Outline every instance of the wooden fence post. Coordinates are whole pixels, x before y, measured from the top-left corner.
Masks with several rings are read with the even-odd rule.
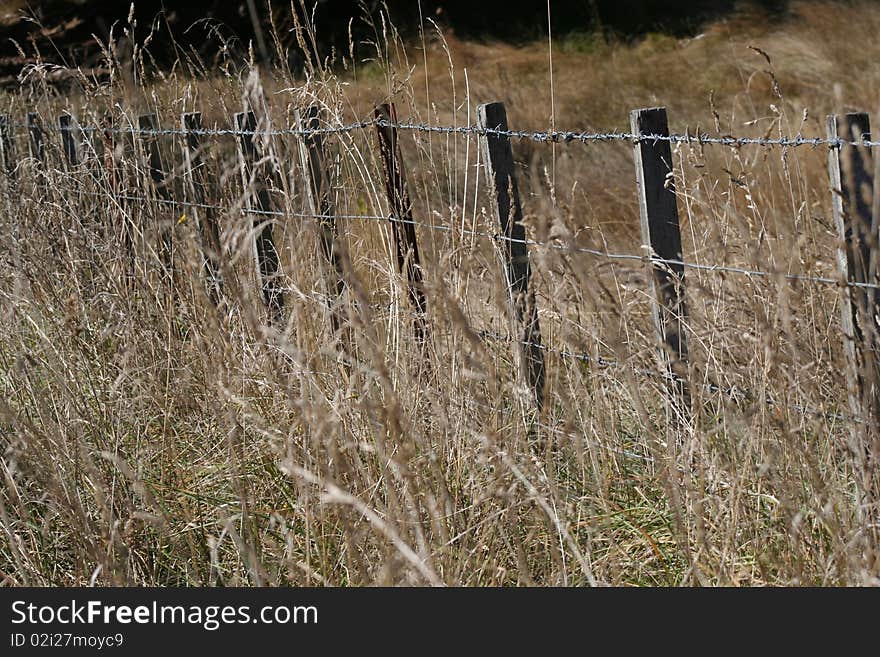
[[[6,178],[5,195],[6,217],[4,221],[11,226],[11,238],[13,250],[13,265],[15,270],[21,272],[22,241],[20,235],[20,219],[17,210],[20,205],[20,196],[18,192],[17,175],[11,117],[7,115],[0,115],[0,165]]]
[[[15,160],[13,132],[12,123],[8,115],[0,115],[0,158],[2,158],[2,166],[5,174],[11,186],[14,186],[17,178],[16,164]]]
[[[102,119],[100,136],[102,141],[103,166],[108,188],[112,196],[118,197],[119,187],[119,173],[116,159],[116,136],[112,116],[108,112]]]
[[[427,333],[426,311],[427,307],[423,283],[423,275],[417,242],[411,202],[406,187],[401,156],[398,145],[397,130],[394,125],[380,124],[376,126],[385,176],[386,191],[392,211],[392,229],[394,235],[398,270],[405,279],[410,300],[416,311],[414,326],[416,339],[423,343]],[[394,124],[398,123],[394,104],[384,104],[376,108],[375,115],[378,120]]]
[[[840,242],[837,254],[839,271],[848,283],[877,284],[877,227],[872,219],[874,184],[873,156],[870,148],[846,144],[829,149],[829,173],[832,190],[832,211]],[[849,285],[842,288],[841,315],[851,410],[855,415],[868,418],[876,423],[878,417],[878,378],[876,350],[878,346],[876,322],[877,289]],[[827,131],[829,140],[861,141],[870,138],[870,119],[867,113],[854,113],[842,116],[834,115],[828,117]]]
[[[880,373],[877,353],[880,346],[877,324],[878,289],[872,286],[878,284],[878,224],[880,218],[873,213],[875,199],[874,156],[870,146],[841,144],[829,149],[829,172],[832,191],[832,208],[839,239],[837,256],[839,271],[848,284],[841,287],[841,319],[851,413],[864,421],[852,424],[850,448],[853,456],[856,487],[857,517],[866,534],[869,548],[875,550],[880,540],[880,468],[878,464],[880,439]],[[827,131],[829,140],[856,142],[870,139],[870,119],[866,113],[828,116]]]
[[[279,278],[280,273],[279,257],[274,241],[272,229],[273,222],[268,216],[271,212],[271,200],[261,170],[265,168],[256,130],[256,118],[253,112],[235,113],[235,124],[239,134],[240,155],[242,167],[243,184],[247,197],[248,208],[253,212],[253,223],[255,234],[255,245],[258,275],[263,298],[270,314],[270,322],[275,323],[280,322],[283,317],[284,296]]]
[[[329,182],[324,162],[323,136],[316,132],[320,127],[320,107],[310,106],[303,117],[297,109],[295,116],[296,128],[303,133],[300,142],[300,155],[302,168],[307,181],[306,187],[308,204],[311,212],[318,220],[320,248],[330,267],[326,274],[332,333],[337,335],[343,323],[338,307],[338,302],[345,289],[344,268],[338,242],[338,227],[330,204]]]
[[[81,159],[77,141],[73,133],[74,129],[72,118],[70,114],[62,114],[58,119],[65,160],[69,168],[73,169],[80,165]]]
[[[159,147],[158,128],[158,120],[156,114],[140,115],[138,121],[140,140],[146,156],[146,162],[149,172],[152,185],[148,184],[147,188],[154,197],[155,223],[159,232],[160,250],[160,258],[170,285],[174,287],[173,240],[173,219],[159,219],[164,216],[169,217],[173,216],[169,202],[171,200],[166,172]]]
[[[136,260],[134,235],[135,230],[129,215],[130,206],[123,189],[125,178],[123,166],[124,156],[120,157],[117,150],[124,141],[115,129],[112,115],[108,112],[103,118],[101,135],[103,143],[104,169],[109,193],[113,199],[115,206],[108,214],[115,219],[116,226],[111,227],[110,233],[121,243],[126,261],[124,266],[125,284],[129,285],[135,277]]]
[[[538,412],[544,407],[545,364],[534,290],[530,286],[531,271],[524,227],[522,223],[522,210],[514,168],[513,154],[509,136],[495,133],[486,133],[481,138],[489,188],[493,190],[496,214],[501,228],[501,249],[503,257],[503,269],[509,293],[513,321],[517,338],[515,349],[521,382],[531,390]],[[489,103],[478,107],[478,125],[481,130],[508,131],[505,105],[500,102]]]
[[[41,127],[39,123],[39,119],[38,114],[34,112],[27,113],[27,125],[29,137],[29,155],[42,167],[45,163],[45,149]]]
[[[185,180],[194,205],[189,208],[196,222],[201,242],[209,298],[215,306],[219,305],[222,282],[220,270],[221,246],[219,226],[214,209],[206,204],[207,196],[206,167],[201,154],[201,137],[199,133],[202,129],[201,112],[181,114],[181,124],[185,133]]]
[[[28,133],[28,149],[30,158],[32,162],[30,169],[31,173],[35,180],[36,190],[44,191],[47,184],[45,165],[45,148],[42,131],[38,114],[34,112],[28,112],[26,122]]]
[[[18,179],[14,145],[13,127],[10,115],[0,115],[0,163],[6,178],[6,202],[9,221],[13,221],[13,207],[19,205]],[[17,226],[17,219],[14,224]]]
[[[669,386],[674,414],[680,421],[689,420],[690,394],[688,383],[688,355],[685,331],[687,316],[685,298],[685,283],[681,237],[673,176],[671,145],[667,139],[651,139],[650,136],[669,137],[667,114],[666,108],[635,109],[631,114],[631,130],[637,137],[634,147],[641,224],[642,244],[651,248],[651,257],[656,258],[651,265],[651,284],[653,291],[653,317],[670,382]]]

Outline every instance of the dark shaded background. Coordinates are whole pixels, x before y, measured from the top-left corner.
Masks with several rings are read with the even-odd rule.
[[[551,0],[553,35],[562,36],[571,32],[601,32],[621,38],[632,38],[649,31],[661,31],[678,35],[693,33],[706,21],[719,18],[739,6],[754,5],[781,16],[787,8],[789,0]],[[125,23],[131,2],[114,0],[29,0],[21,12],[39,21],[41,28],[34,22],[7,18],[6,25],[0,25],[0,65],[10,68],[21,58],[14,41],[29,55],[38,47],[48,60],[61,59],[84,65],[96,63],[100,55],[92,35],[105,39],[115,21]],[[160,16],[161,29],[149,48],[160,64],[174,60],[169,31],[181,45],[195,47],[209,64],[218,52],[213,34],[222,34],[243,52],[256,33],[246,0],[137,0],[138,39],[143,39]],[[547,34],[546,0],[421,0],[421,17],[430,18],[462,38],[525,41]],[[405,37],[418,34],[420,15],[418,0],[365,0],[360,3],[349,0],[306,0],[310,13],[313,6],[319,48],[325,56],[335,47],[337,51],[348,52],[349,22],[353,17],[352,30],[356,41],[371,37],[372,30],[363,19],[366,10],[376,16],[386,3],[393,22]],[[295,46],[289,0],[269,2],[286,46]],[[261,23],[268,27],[267,0],[254,0]],[[269,57],[277,57],[271,39],[267,39]]]

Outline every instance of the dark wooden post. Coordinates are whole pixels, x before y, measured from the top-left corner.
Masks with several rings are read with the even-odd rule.
[[[20,203],[20,196],[18,192],[17,175],[11,119],[8,115],[0,115],[0,165],[6,178],[5,195],[6,216],[3,222],[10,225],[11,231],[11,239],[13,250],[13,265],[15,270],[21,271],[21,252],[22,240],[20,234],[20,223],[17,210]]]
[[[235,124],[239,133],[240,156],[242,165],[243,181],[249,208],[254,212],[253,220],[258,274],[264,301],[270,313],[270,321],[274,323],[279,322],[283,316],[284,297],[279,277],[280,271],[279,257],[274,241],[272,229],[273,222],[268,215],[271,211],[272,204],[265,181],[263,158],[256,131],[256,118],[253,111],[235,114]]]
[[[110,233],[118,240],[122,247],[123,256],[126,261],[124,268],[126,283],[130,283],[134,279],[135,271],[134,227],[129,214],[129,202],[123,188],[125,179],[123,168],[124,157],[120,156],[118,149],[124,140],[115,129],[112,115],[108,111],[102,121],[102,134],[104,166],[108,191],[114,202],[114,206],[109,215],[115,218]]]
[[[17,230],[17,221],[13,219],[13,207],[19,205],[18,179],[14,145],[13,126],[9,115],[0,115],[0,163],[6,178],[6,202],[9,221],[14,221],[14,230]]]
[[[67,166],[72,169],[77,167],[81,161],[77,140],[74,134],[74,128],[72,118],[69,114],[64,114],[58,118],[63,149]]]
[[[152,184],[147,183],[147,188],[154,197],[154,213],[156,225],[159,231],[160,249],[160,257],[170,284],[174,285],[173,258],[173,227],[175,222],[172,218],[161,219],[161,217],[174,217],[169,203],[171,197],[168,187],[167,176],[159,147],[158,120],[155,114],[141,115],[138,120],[140,140],[143,147]]]
[[[41,126],[39,120],[38,114],[30,111],[27,115],[28,145],[29,153],[32,162],[31,167],[31,171],[36,181],[37,189],[44,190],[47,183],[46,179],[45,162],[45,148]]]
[[[103,162],[103,166],[106,179],[106,183],[111,194],[115,199],[119,194],[119,173],[117,165],[116,148],[116,136],[112,116],[108,113],[102,118],[101,133]]]
[[[653,290],[653,313],[655,326],[670,380],[670,388],[674,411],[679,421],[689,419],[690,394],[687,382],[688,372],[688,355],[685,329],[687,316],[685,300],[685,280],[682,259],[682,245],[674,183],[671,147],[670,141],[639,137],[645,135],[668,137],[669,133],[666,108],[637,109],[631,113],[631,129],[637,137],[634,147],[641,224],[642,244],[650,247],[653,260],[651,264],[651,283]]]
[[[40,126],[38,114],[34,112],[27,113],[27,125],[29,136],[29,155],[42,167],[45,163],[45,149],[41,126]]]
[[[0,115],[0,158],[2,158],[2,167],[11,187],[15,185],[17,176],[14,149],[14,144],[12,123],[8,115]]]
[[[530,285],[531,271],[527,246],[525,228],[522,222],[522,210],[514,168],[513,154],[509,136],[489,133],[481,136],[488,184],[494,195],[496,216],[499,220],[504,271],[509,293],[513,321],[517,337],[516,352],[521,381],[532,391],[537,408],[541,410],[544,402],[545,366],[535,294]],[[481,130],[508,131],[505,105],[501,101],[478,106],[478,124]]]
[[[306,180],[307,198],[311,213],[318,219],[318,231],[320,248],[330,267],[326,275],[331,324],[335,336],[343,323],[337,305],[345,289],[344,268],[338,242],[338,227],[330,204],[329,182],[324,162],[323,136],[316,132],[320,127],[320,107],[312,106],[306,110],[304,117],[299,111],[294,112],[297,129],[303,132],[300,142],[300,151],[301,163]]]
[[[427,331],[426,316],[427,306],[423,284],[423,275],[417,242],[411,202],[407,191],[404,177],[402,160],[398,145],[397,130],[394,125],[378,124],[377,129],[381,156],[385,175],[386,191],[392,211],[392,226],[395,242],[398,270],[405,280],[407,285],[409,298],[416,311],[414,330],[417,340],[424,341]],[[394,104],[384,104],[376,108],[375,115],[377,119],[393,124],[398,123]]]
[[[194,205],[189,208],[193,215],[198,227],[207,281],[208,296],[215,306],[219,304],[221,291],[221,275],[220,270],[221,246],[219,226],[214,208],[206,204],[207,196],[206,167],[201,154],[201,137],[199,133],[202,129],[201,113],[182,113],[181,120],[182,127],[185,132],[185,180]]]

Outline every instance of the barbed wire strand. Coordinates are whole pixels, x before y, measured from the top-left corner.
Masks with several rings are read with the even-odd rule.
[[[676,266],[711,273],[725,273],[770,279],[777,278],[800,282],[845,287],[872,289],[880,289],[880,284],[854,281],[838,278],[777,272],[725,265],[697,263],[680,259],[659,258],[655,256],[619,253],[542,241],[512,238],[508,236],[441,224],[434,224],[392,216],[351,214],[327,215],[321,214],[240,208],[242,213],[259,216],[309,218],[318,220],[373,221],[407,224],[435,231],[460,234],[498,241],[522,244],[529,246],[542,247],[570,253],[580,253],[606,259]],[[167,199],[149,199],[145,197],[126,195],[115,195],[116,199],[147,203],[152,202],[177,206],[210,209],[225,213],[231,210],[222,206]],[[83,195],[102,198],[106,195],[81,191]]]
[[[793,148],[805,146],[839,148],[846,146],[873,148],[880,147],[880,141],[873,141],[869,139],[851,140],[840,138],[806,137],[800,134],[790,137],[767,138],[726,135],[711,135],[707,133],[661,135],[620,132],[586,132],[566,130],[538,131],[514,130],[504,130],[473,125],[455,126],[443,126],[419,123],[392,122],[385,119],[370,119],[341,125],[306,129],[290,127],[271,129],[244,130],[232,128],[204,128],[192,130],[180,128],[160,128],[75,126],[70,129],[88,133],[122,134],[152,136],[296,136],[331,135],[352,133],[373,127],[380,127],[417,132],[501,137],[545,143],[632,142],[669,142],[673,144],[702,145],[719,145],[731,147],[757,146]],[[26,129],[31,126],[13,122],[12,127]],[[61,127],[50,123],[48,130],[61,131]]]

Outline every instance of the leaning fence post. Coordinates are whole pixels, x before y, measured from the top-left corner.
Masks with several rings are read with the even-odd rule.
[[[170,197],[166,172],[159,148],[158,129],[158,120],[156,114],[140,115],[138,122],[140,138],[146,157],[146,161],[152,185],[147,184],[147,188],[154,198],[155,216],[160,239],[160,257],[167,276],[172,287],[174,283],[173,266],[173,220],[159,220],[160,216],[171,216],[170,209],[164,210],[160,206],[169,205]]]
[[[201,142],[200,133],[202,129],[201,112],[181,114],[181,124],[185,134],[185,165],[184,172],[189,192],[192,196],[193,205],[189,208],[194,216],[200,236],[209,297],[215,306],[220,302],[221,278],[220,269],[221,247],[219,227],[214,209],[206,204],[206,169],[201,153]]]
[[[323,139],[320,133],[320,107],[310,106],[303,117],[297,109],[295,116],[297,130],[301,132],[300,149],[301,166],[307,181],[307,198],[312,215],[318,218],[319,236],[321,251],[332,269],[326,273],[332,332],[336,335],[343,323],[339,313],[338,302],[345,290],[344,269],[338,241],[338,227],[330,204],[329,183],[324,163]]]
[[[386,191],[392,211],[391,219],[395,243],[398,271],[404,276],[408,289],[409,298],[416,311],[414,329],[417,340],[424,341],[427,332],[426,315],[427,306],[423,284],[423,276],[412,210],[412,204],[406,188],[401,157],[398,145],[396,110],[394,104],[382,104],[374,110],[377,121],[377,131],[385,178]]]
[[[253,216],[258,276],[264,301],[269,310],[271,322],[276,323],[282,319],[284,300],[279,278],[280,271],[279,256],[274,241],[270,216],[274,214],[271,210],[271,200],[264,179],[257,167],[264,169],[263,158],[258,140],[256,118],[253,112],[235,113],[235,124],[238,131],[243,180],[248,206]]]
[[[840,273],[850,285],[843,286],[841,302],[844,349],[847,360],[847,375],[850,392],[850,403],[853,414],[870,418],[875,422],[878,417],[878,387],[876,353],[877,335],[875,316],[877,301],[877,289],[858,286],[860,284],[877,284],[877,233],[872,221],[874,177],[872,151],[867,147],[844,144],[829,149],[829,172],[832,191],[832,209],[839,240],[837,258]],[[828,117],[827,129],[829,140],[861,141],[870,138],[870,119],[867,113],[854,113],[842,116],[834,115]]]
[[[688,355],[685,330],[687,316],[685,300],[685,283],[681,236],[673,175],[673,166],[666,108],[635,109],[631,114],[631,129],[635,137],[634,150],[643,245],[651,248],[651,285],[653,289],[653,317],[668,375],[675,414],[680,421],[689,416],[690,394],[687,382],[688,372]]]
[[[542,409],[544,401],[545,375],[545,364],[534,290],[530,286],[531,272],[521,205],[514,169],[513,155],[509,135],[503,134],[508,128],[505,106],[500,102],[489,103],[478,107],[478,126],[484,133],[481,138],[489,188],[493,190],[496,215],[499,221],[503,266],[511,304],[512,316],[517,337],[516,353],[521,381],[531,390],[538,410]]]

